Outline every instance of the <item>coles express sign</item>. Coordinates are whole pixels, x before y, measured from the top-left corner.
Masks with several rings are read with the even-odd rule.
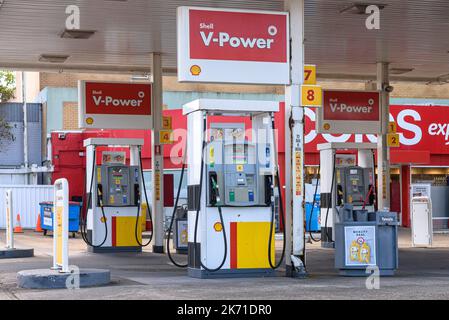
[[[289,84],[289,77],[288,13],[280,12],[237,10],[185,7],[179,7],[178,12],[178,73],[179,81],[276,84]]]
[[[80,105],[80,127],[91,128],[126,129],[147,129],[151,128],[151,107],[152,103],[151,84],[141,83],[92,82],[86,81],[80,81],[79,85]]]
[[[423,106],[401,105],[390,105],[390,121],[394,121],[397,125],[397,129],[400,139],[400,146],[397,150],[407,150],[426,151],[432,154],[449,154],[449,113],[449,106]],[[377,143],[377,136],[373,134],[317,134],[315,122],[317,119],[317,115],[313,109],[305,108],[305,152],[317,152],[317,145],[321,143],[332,142],[366,142]]]

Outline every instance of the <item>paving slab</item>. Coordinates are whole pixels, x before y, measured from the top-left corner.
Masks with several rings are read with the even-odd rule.
[[[16,237],[17,243],[25,247],[35,243],[35,257],[22,259],[0,260],[0,299],[61,299],[65,300],[96,299],[151,299],[155,300],[178,299],[196,300],[209,299],[219,300],[236,299],[357,299],[361,300],[382,299],[449,299],[449,234],[444,234],[434,237],[434,248],[412,248],[410,244],[410,233],[408,229],[400,229],[399,269],[394,277],[380,278],[379,289],[367,289],[367,277],[353,278],[341,277],[334,268],[333,249],[322,249],[319,243],[307,244],[307,265],[308,277],[304,279],[292,279],[284,276],[285,270],[280,269],[275,277],[269,278],[217,279],[194,279],[187,276],[187,270],[174,267],[165,255],[151,253],[151,248],[145,248],[143,253],[96,254],[87,252],[81,239],[70,239],[70,251],[69,264],[84,269],[110,269],[111,283],[103,287],[80,288],[76,290],[58,289],[26,289],[18,287],[17,272],[32,269],[48,269],[52,263],[51,251],[52,247],[52,238],[29,232]],[[186,259],[185,255],[175,255],[176,260],[182,262]],[[282,241],[276,243],[279,255]],[[3,235],[0,231],[0,242]]]

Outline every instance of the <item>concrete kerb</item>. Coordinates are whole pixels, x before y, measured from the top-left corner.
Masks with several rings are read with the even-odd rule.
[[[67,281],[69,277],[75,277],[79,276],[79,282],[75,280],[75,283],[79,283],[79,287],[87,287],[104,286],[110,284],[111,281],[110,270],[102,269],[80,269],[78,273],[61,273],[57,270],[45,269],[35,269],[33,270],[26,270],[18,272],[17,277],[18,286],[21,288],[32,289],[61,289],[68,288]]]
[[[22,258],[33,257],[34,255],[34,249],[19,249],[16,248],[12,249],[4,249],[0,250],[0,259],[5,259]]]

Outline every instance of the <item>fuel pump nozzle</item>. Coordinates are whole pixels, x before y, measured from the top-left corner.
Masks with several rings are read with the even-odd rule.
[[[211,177],[212,188],[214,189],[216,197],[215,195],[215,197],[216,203],[215,201],[215,206],[220,207],[224,206],[223,205],[221,202],[220,194],[219,191],[219,187],[214,177]]]

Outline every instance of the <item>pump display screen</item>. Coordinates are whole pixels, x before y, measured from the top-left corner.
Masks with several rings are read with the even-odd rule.
[[[103,204],[106,206],[127,206],[134,205],[138,196],[138,190],[140,183],[139,169],[138,166],[114,165],[102,165],[100,167],[102,179],[99,179],[104,193],[103,196]]]
[[[353,167],[345,167],[337,169],[337,202],[340,206],[345,203],[356,205],[364,205],[367,197],[370,183],[369,178],[370,174],[369,169],[351,166]]]
[[[248,153],[247,146],[244,144],[234,144],[233,147],[234,152],[233,155],[233,164],[247,164],[248,162]]]
[[[240,123],[212,123],[210,131],[210,140],[207,146],[206,156],[207,156],[207,197],[209,206],[215,206],[220,200],[222,205],[235,207],[256,206],[269,206],[271,200],[270,195],[266,192],[270,187],[265,178],[260,173],[257,159],[258,155],[258,144],[251,141],[246,135],[244,124]],[[266,156],[266,145],[262,145],[263,155]]]

